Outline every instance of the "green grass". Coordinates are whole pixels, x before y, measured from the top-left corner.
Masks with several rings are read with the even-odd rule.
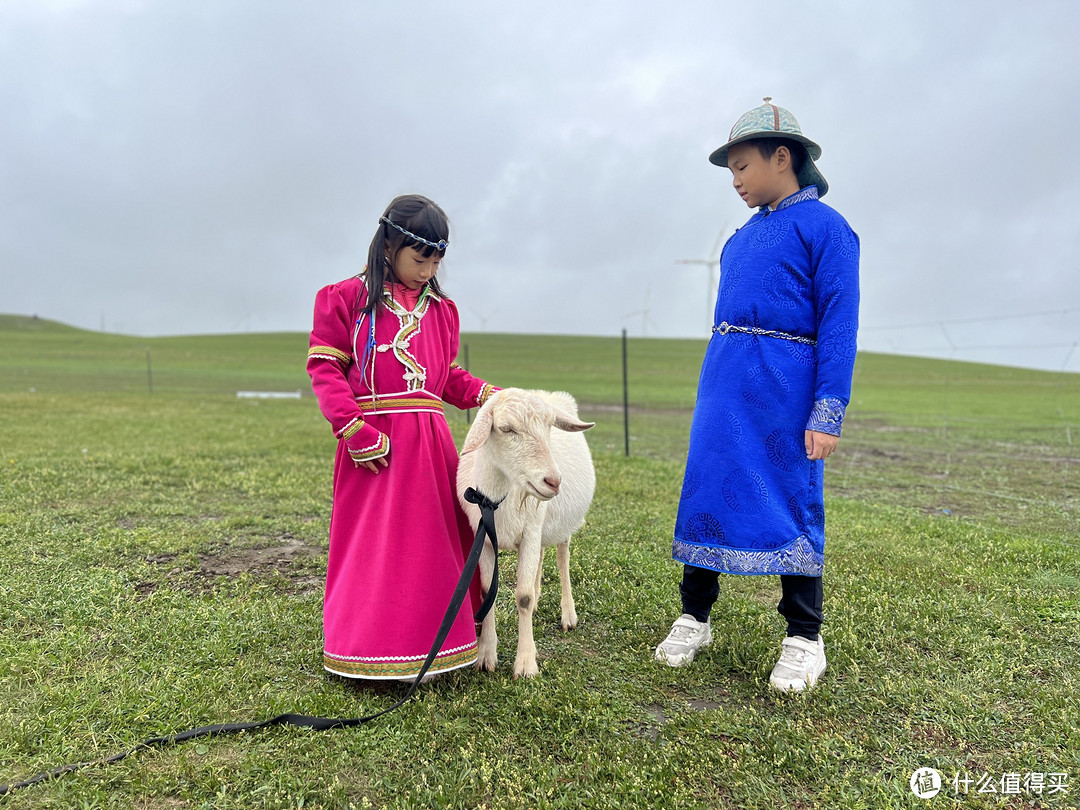
[[[541,676],[516,682],[509,671],[517,629],[509,590],[499,596],[500,665],[492,675],[463,671],[435,680],[397,712],[361,728],[320,733],[282,728],[143,751],[109,767],[93,767],[0,799],[2,807],[240,808],[257,807],[610,807],[895,808],[929,806],[911,795],[907,779],[921,765],[952,774],[1069,773],[1067,795],[956,797],[950,784],[929,807],[1074,807],[1080,794],[1080,700],[1077,696],[1080,590],[1076,516],[1080,377],[895,357],[860,356],[852,406],[839,453],[828,465],[829,561],[825,574],[829,669],[818,690],[792,699],[773,695],[765,683],[783,632],[775,577],[726,577],[713,617],[718,639],[686,670],[657,666],[650,656],[678,611],[678,571],[669,550],[702,342],[630,340],[632,456],[623,457],[619,340],[469,335],[470,365],[495,383],[571,389],[598,426],[587,434],[598,466],[598,491],[587,525],[574,540],[572,566],[580,624],[570,635],[560,631],[553,554],[536,620]],[[0,783],[123,750],[146,738],[211,723],[262,719],[286,711],[345,717],[386,708],[404,687],[358,685],[328,676],[321,668],[321,578],[325,563],[333,439],[313,400],[239,400],[236,389],[305,390],[303,335],[133,339],[9,316],[0,327]],[[450,423],[459,442],[466,430],[464,415],[452,414]],[[146,350],[151,352],[155,388],[146,386]],[[513,557],[504,554],[504,582],[513,582]]]

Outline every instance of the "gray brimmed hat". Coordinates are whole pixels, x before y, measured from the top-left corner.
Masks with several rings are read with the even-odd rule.
[[[747,112],[740,117],[732,128],[727,142],[710,155],[709,161],[717,166],[726,167],[729,147],[751,139],[768,138],[781,138],[793,140],[804,147],[807,157],[798,175],[800,188],[812,185],[817,186],[819,198],[827,193],[828,184],[813,162],[821,156],[821,146],[803,135],[798,121],[790,111],[772,104],[771,97],[765,97],[764,104]]]

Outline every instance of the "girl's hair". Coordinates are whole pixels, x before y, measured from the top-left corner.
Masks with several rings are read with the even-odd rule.
[[[762,157],[766,160],[770,160],[780,146],[786,146],[791,156],[792,166],[795,176],[799,177],[806,159],[806,152],[804,146],[793,139],[767,137],[752,139],[746,142],[757,148]]]
[[[401,250],[406,247],[413,248],[427,258],[436,252],[442,259],[446,250],[423,244],[383,221],[387,219],[396,225],[429,242],[447,241],[449,237],[449,225],[447,215],[436,203],[420,195],[405,195],[394,198],[380,219],[379,226],[369,247],[367,265],[362,275],[367,283],[368,296],[365,305],[361,308],[359,294],[354,308],[354,317],[359,316],[360,312],[371,313],[381,300],[384,283],[388,278],[393,280],[393,264]],[[444,295],[436,277],[432,277],[427,283],[434,294]]]

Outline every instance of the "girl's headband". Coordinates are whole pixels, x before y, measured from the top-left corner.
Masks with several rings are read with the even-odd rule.
[[[445,240],[440,240],[437,242],[430,241],[411,232],[390,220],[387,216],[380,217],[380,223],[384,222],[412,239],[423,244],[441,251],[445,251],[449,243]]]

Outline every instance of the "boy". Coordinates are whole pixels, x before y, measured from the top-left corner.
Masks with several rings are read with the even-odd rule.
[[[683,611],[654,655],[673,667],[691,663],[697,650],[711,642],[710,611],[718,596],[718,574],[780,574],[782,594],[777,610],[787,619],[787,634],[769,684],[783,692],[812,688],[826,667],[822,622],[824,543],[823,462],[836,448],[850,391],[856,349],[859,240],[843,218],[819,200],[829,188],[814,163],[822,149],[804,135],[792,113],[766,102],[738,119],[726,143],[709,156],[712,163],[732,171],[734,189],[756,214],[730,237],[721,253],[721,275],[712,336],[702,366],[691,432],[689,453],[674,535],[673,558],[685,565],[680,589]]]

